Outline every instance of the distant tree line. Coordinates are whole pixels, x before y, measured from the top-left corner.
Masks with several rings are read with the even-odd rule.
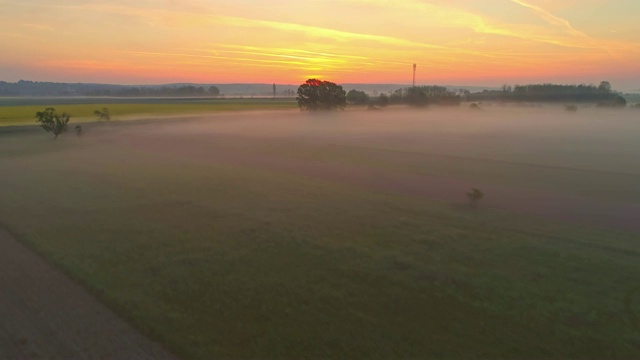
[[[459,106],[462,100],[461,96],[443,86],[423,86],[409,87],[396,90],[389,95],[389,104],[403,104],[420,107],[430,105]]]
[[[119,89],[98,89],[86,92],[86,95],[91,96],[107,96],[130,97],[176,97],[199,96],[219,96],[221,91],[215,86],[211,86],[207,89],[201,86],[190,86],[168,87],[169,86],[156,87],[130,87]]]
[[[481,92],[466,94],[466,100],[475,102],[484,101],[527,102],[558,102],[597,103],[603,106],[617,106],[626,105],[626,100],[622,97],[620,93],[613,91],[610,83],[606,81],[602,81],[599,86],[582,84],[578,85],[541,84],[527,85],[504,86],[499,90],[485,90]]]
[[[480,102],[485,101],[520,102],[549,102],[572,103],[594,103],[602,107],[624,107],[627,103],[622,94],[613,90],[609,82],[603,81],[599,86],[591,85],[569,85],[543,84],[504,86],[499,90],[485,90],[473,93],[465,89],[451,90],[443,86],[420,86],[403,88],[372,98],[362,91],[350,90],[347,94],[347,103],[354,105],[368,104],[372,106],[381,106],[401,104],[419,107],[431,105],[459,106],[462,101]]]
[[[183,97],[184,96],[220,96],[220,90],[215,86],[210,86],[206,88],[202,86],[183,85],[145,86],[135,86],[100,84],[78,83],[63,83],[26,81],[22,80],[15,83],[0,81],[0,96],[117,96],[121,97],[138,96],[158,97],[169,96]]]
[[[521,102],[595,103],[601,106],[621,107],[626,105],[626,101],[622,94],[613,90],[609,82],[604,81],[597,85],[568,85],[544,84],[505,86],[498,90],[484,90],[480,92],[472,92],[463,89],[451,90],[443,86],[428,86],[408,87],[385,93],[370,95],[363,91],[353,89],[346,93],[346,103],[354,105],[385,106],[389,104],[404,104],[418,107],[432,105],[459,105],[461,101],[479,102],[488,101]],[[21,80],[15,83],[0,81],[0,96],[103,96],[126,97],[182,97],[221,96],[219,87],[207,85],[202,86],[182,84],[136,86],[103,84],[39,82]],[[261,84],[226,84],[239,93],[260,89]],[[291,88],[280,91],[281,96],[294,97],[296,94]]]
[[[431,105],[449,105],[458,106],[463,99],[458,93],[449,90],[445,87],[441,86],[422,86],[418,87],[409,87],[396,90],[387,94],[382,93],[377,96],[372,98],[364,92],[352,89],[346,95],[347,104],[353,105],[386,106],[390,104],[402,104],[419,107]]]

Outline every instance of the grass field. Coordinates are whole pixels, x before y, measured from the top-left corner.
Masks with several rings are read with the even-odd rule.
[[[166,116],[207,113],[224,111],[280,109],[291,109],[297,106],[294,99],[271,98],[241,99],[181,98],[164,99],[160,98],[32,98],[0,98],[0,126],[15,125],[28,125],[35,124],[35,113],[43,110],[47,107],[53,107],[60,113],[65,112],[71,115],[73,122],[88,122],[97,120],[94,111],[105,107],[109,109],[112,120],[128,120],[133,118]]]
[[[189,119],[85,124],[85,135],[65,134],[57,139],[39,129],[0,133],[0,225],[86,286],[125,318],[184,358],[619,358],[640,358],[640,233],[638,208],[640,201],[640,126],[634,112],[581,111],[570,115],[555,109],[512,109],[495,107],[478,113],[456,110],[357,112],[316,116],[292,111],[218,114]],[[485,190],[486,197],[475,210],[466,206],[464,193],[473,185]],[[629,227],[619,226],[615,219],[629,220]]]

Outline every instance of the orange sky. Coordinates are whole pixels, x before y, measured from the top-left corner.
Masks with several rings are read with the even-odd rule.
[[[0,52],[0,81],[20,80],[146,84],[178,82],[216,83],[250,82],[299,84],[311,76],[338,82],[410,84],[413,63],[418,63],[417,84],[490,85],[548,82],[573,83],[596,83],[608,79],[617,90],[640,90],[640,0],[325,0],[271,1],[253,0],[86,0],[56,1],[32,0],[0,0]]]

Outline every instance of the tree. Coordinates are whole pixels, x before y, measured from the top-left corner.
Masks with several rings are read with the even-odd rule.
[[[466,193],[467,196],[470,202],[471,207],[476,207],[478,202],[478,201],[482,199],[484,195],[482,191],[476,188],[472,188],[470,192]]]
[[[346,99],[349,104],[356,105],[365,105],[369,103],[369,96],[363,91],[359,91],[353,89],[346,93]]]
[[[210,86],[208,90],[209,94],[211,94],[213,96],[219,96],[220,94],[220,90],[215,86]]]
[[[622,96],[617,95],[614,99],[613,99],[609,101],[601,102],[596,105],[599,107],[604,107],[619,108],[623,108],[627,106],[627,102],[625,98]]]
[[[607,81],[602,81],[598,87],[598,90],[603,93],[608,94],[609,94],[612,92],[612,88],[611,84]]]
[[[94,113],[98,118],[98,121],[109,121],[110,119],[110,115],[109,110],[105,107],[101,109],[103,110],[95,110]]]
[[[419,107],[423,107],[428,104],[428,100],[427,93],[422,89],[418,87],[411,87],[406,89],[406,93],[405,98],[408,105]]]
[[[318,111],[327,111],[339,109],[343,109],[346,105],[346,94],[342,87],[332,82],[315,79],[308,79],[305,83],[299,86],[296,99],[301,110]]]
[[[389,98],[386,94],[382,93],[378,96],[377,103],[378,105],[382,107],[384,107],[388,105],[389,103]]]
[[[617,96],[614,100],[613,99],[614,107],[625,107],[627,106],[627,102],[625,98],[622,96]]]
[[[66,130],[70,117],[67,113],[58,114],[54,108],[46,108],[45,111],[36,113],[36,122],[46,131],[54,133],[54,137],[56,140],[58,135]]]

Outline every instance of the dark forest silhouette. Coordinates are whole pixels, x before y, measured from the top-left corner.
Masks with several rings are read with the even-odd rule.
[[[609,82],[603,81],[599,86],[591,85],[565,85],[549,84],[517,85],[513,87],[505,85],[501,90],[487,90],[480,92],[467,94],[466,99],[473,102],[488,101],[519,102],[559,102],[598,103],[602,105],[619,106],[626,105],[626,102],[620,93],[613,91]]]
[[[414,106],[441,105],[459,105],[462,101],[477,102],[547,102],[570,103],[593,103],[602,106],[622,107],[626,105],[626,101],[622,93],[613,90],[610,82],[604,81],[597,85],[575,85],[545,84],[517,85],[513,86],[505,85],[500,89],[472,92],[468,90],[434,85],[401,88],[387,93],[374,91],[372,96],[361,90],[352,90],[347,94],[349,103],[363,105],[367,102],[374,105],[383,106],[390,104],[405,104]],[[15,83],[0,81],[0,96],[92,96],[137,97],[209,97],[222,95],[218,87],[214,85],[180,84],[135,86],[103,84],[39,82],[22,80]],[[282,96],[295,96],[294,91],[287,88],[282,91]],[[260,84],[249,84],[245,86],[253,94]]]

